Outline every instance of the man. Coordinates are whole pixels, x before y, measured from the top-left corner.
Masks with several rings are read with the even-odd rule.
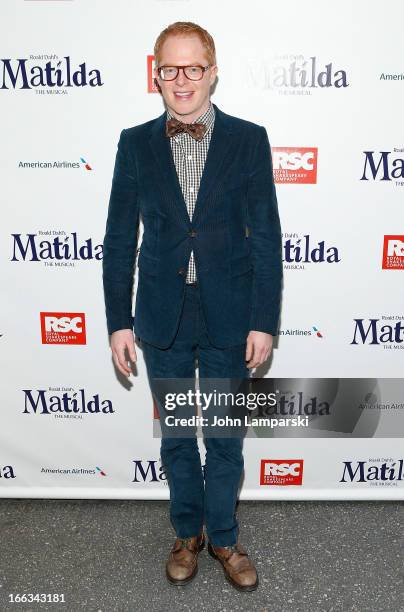
[[[156,119],[122,131],[118,145],[104,242],[103,275],[108,330],[115,366],[127,377],[131,371],[125,352],[136,362],[133,329],[140,341],[151,385],[155,379],[189,379],[195,376],[195,361],[197,357],[200,378],[243,378],[269,357],[278,326],[282,275],[281,232],[268,137],[264,127],[226,114],[210,101],[210,90],[216,79],[217,71],[214,41],[207,31],[192,22],[176,22],[161,32],[155,43],[155,78],[167,109]],[[197,557],[205,542],[203,528],[206,524],[210,554],[222,564],[226,577],[234,587],[244,591],[254,590],[258,584],[257,572],[245,549],[239,543],[235,507],[243,463],[241,437],[205,438],[206,460],[203,474],[196,437],[162,437],[161,457],[167,471],[170,490],[170,515],[177,537],[166,564],[166,576],[172,584],[182,585],[192,580],[197,570]],[[138,260],[139,274],[134,319],[132,314],[133,268],[137,243],[139,214],[143,222],[144,232]]]

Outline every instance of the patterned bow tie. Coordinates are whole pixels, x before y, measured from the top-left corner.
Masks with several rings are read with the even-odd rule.
[[[207,125],[203,123],[195,123],[187,124],[180,121],[175,118],[172,118],[166,121],[166,136],[169,137],[175,136],[177,134],[182,132],[186,132],[196,140],[201,141],[207,129]]]

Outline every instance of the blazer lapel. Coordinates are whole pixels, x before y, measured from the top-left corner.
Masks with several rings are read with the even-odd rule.
[[[214,103],[215,120],[204,168],[201,179],[194,211],[192,223],[195,223],[203,210],[203,203],[220,178],[220,174],[225,160],[231,159],[230,151],[234,134],[231,129],[230,122],[227,117]],[[165,134],[165,125],[167,113],[165,111],[154,123],[151,132],[150,143],[159,169],[160,179],[173,194],[180,217],[189,225],[190,221],[185,201],[182,192],[172,154],[169,138]]]
[[[158,182],[163,185],[163,190],[168,190],[174,196],[173,200],[180,217],[189,225],[189,217],[179,181],[170,145],[169,139],[165,134],[165,126],[167,113],[165,111],[161,116],[156,119],[151,129],[150,141],[150,145],[155,157],[157,171],[156,173]]]
[[[231,148],[233,144],[234,134],[231,129],[230,122],[225,114],[213,103],[215,111],[215,120],[204,168],[201,178],[193,218],[194,223],[203,212],[203,205],[207,197],[219,181],[225,166],[225,162],[229,163],[232,158],[231,153]]]

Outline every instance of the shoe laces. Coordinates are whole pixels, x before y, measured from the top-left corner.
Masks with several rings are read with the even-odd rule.
[[[232,554],[229,557],[234,553],[235,553],[242,556],[248,556],[248,553],[245,551],[239,548],[238,544],[236,542],[236,544],[228,546],[222,547],[227,550]]]
[[[191,537],[187,537],[189,538],[180,538],[181,549],[182,548],[188,548],[188,544],[190,544],[192,539],[194,539]]]

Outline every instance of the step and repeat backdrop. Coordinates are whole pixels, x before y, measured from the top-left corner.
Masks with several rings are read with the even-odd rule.
[[[251,1],[247,3],[183,0],[9,0],[0,4],[2,35],[0,43],[1,281],[0,351],[1,359],[0,496],[62,498],[168,498],[169,492],[160,454],[159,427],[140,346],[135,376],[126,381],[114,368],[109,347],[102,284],[102,247],[117,144],[121,130],[159,116],[164,111],[163,100],[153,84],[153,43],[162,29],[176,20],[194,21],[207,29],[215,39],[219,72],[211,99],[221,110],[265,126],[270,140],[283,237],[284,284],[280,328],[270,362],[254,372],[250,388],[278,390],[278,401],[272,406],[256,406],[244,445],[245,472],[240,499],[404,499],[403,439],[404,435],[404,138],[402,117],[404,90],[402,25],[404,6],[397,0],[384,5],[376,1],[304,2]]]

